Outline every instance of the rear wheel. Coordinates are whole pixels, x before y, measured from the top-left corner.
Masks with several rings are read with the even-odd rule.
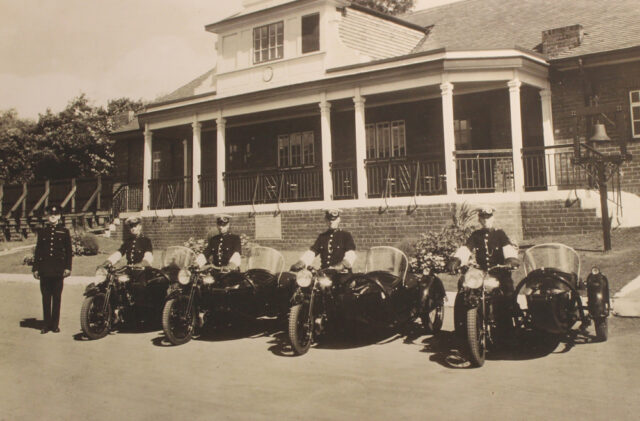
[[[191,340],[195,324],[195,313],[193,305],[189,311],[187,309],[189,302],[188,297],[180,296],[180,297],[169,299],[165,304],[162,315],[162,323],[164,334],[173,345],[180,345],[186,343]]]
[[[467,339],[469,350],[471,363],[476,367],[482,367],[485,361],[486,347],[486,333],[484,327],[480,306],[476,308],[467,309],[466,321],[467,325]]]
[[[289,337],[294,352],[298,355],[303,355],[309,350],[312,340],[312,322],[310,319],[309,302],[304,302],[304,303],[293,306],[290,311],[289,318]]]
[[[598,318],[594,320],[596,335],[596,337],[599,342],[603,342],[607,340],[608,338],[608,319],[605,317],[601,317],[603,318]]]
[[[90,339],[94,340],[102,338],[108,334],[110,327],[111,308],[109,304],[105,307],[105,294],[101,293],[85,298],[81,308],[81,328],[84,334]]]
[[[426,333],[431,334],[437,333],[441,330],[443,322],[444,316],[444,300],[437,300],[430,298],[428,298],[426,312],[421,316],[421,320]]]

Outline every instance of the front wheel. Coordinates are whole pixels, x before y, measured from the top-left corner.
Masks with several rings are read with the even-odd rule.
[[[608,337],[608,320],[605,316],[601,318],[598,318],[594,320],[596,334],[596,338],[599,342],[603,342],[607,341]]]
[[[309,302],[304,302],[304,303],[293,306],[290,311],[289,318],[289,337],[294,353],[298,355],[304,355],[309,349],[312,342],[312,322],[310,314]]]
[[[110,327],[110,322],[111,308],[109,304],[105,305],[105,294],[101,293],[84,299],[81,309],[81,328],[83,332],[89,339],[94,340],[103,338],[108,334]]]
[[[435,300],[430,298],[428,301],[426,311],[421,317],[422,324],[427,334],[433,334],[437,333],[441,330],[443,322],[444,316],[444,300]]]
[[[486,333],[484,328],[483,319],[480,307],[468,309],[466,314],[467,330],[467,339],[472,366],[479,367],[484,365],[486,350]]]
[[[169,299],[164,306],[162,316],[162,326],[165,335],[173,345],[180,345],[190,341],[195,327],[195,313],[193,305],[188,311],[189,301],[187,297],[181,296],[180,297]]]

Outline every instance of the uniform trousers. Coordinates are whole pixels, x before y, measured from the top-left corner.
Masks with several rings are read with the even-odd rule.
[[[43,316],[45,328],[53,330],[59,327],[60,312],[61,304],[61,298],[63,287],[63,276],[40,276],[40,288],[42,296],[43,312]]]

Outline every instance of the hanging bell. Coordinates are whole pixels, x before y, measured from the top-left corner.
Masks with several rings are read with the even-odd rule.
[[[594,126],[594,133],[592,137],[591,136],[590,141],[609,141],[611,140],[609,136],[608,136],[606,132],[605,125],[602,123],[596,123]]]

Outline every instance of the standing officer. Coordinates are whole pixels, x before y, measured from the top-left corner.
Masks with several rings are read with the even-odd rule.
[[[122,257],[126,257],[127,264],[132,265],[139,265],[150,267],[153,262],[153,249],[151,240],[142,234],[141,218],[137,217],[130,217],[125,220],[125,223],[129,228],[131,234],[122,244],[118,251],[114,253],[105,261],[104,265],[115,265]]]
[[[357,257],[355,243],[350,233],[340,229],[341,215],[340,209],[327,209],[325,212],[325,219],[328,226],[328,230],[320,234],[311,248],[302,255],[298,261],[291,268],[292,271],[298,271],[310,265],[313,261],[316,255],[320,255],[321,265],[322,269],[329,268],[334,269],[340,272],[351,269]]]
[[[56,333],[60,331],[59,324],[61,301],[61,296],[63,288],[63,278],[70,276],[72,265],[72,244],[69,230],[60,223],[62,214],[59,205],[48,205],[45,210],[49,222],[38,233],[34,255],[33,276],[40,281],[40,288],[42,295],[44,327],[40,330],[42,334],[52,331]]]
[[[230,271],[239,270],[241,263],[241,240],[239,236],[229,232],[231,215],[221,214],[216,216],[216,223],[219,234],[210,238],[202,254],[198,256],[196,261],[201,267],[208,262],[214,265]]]

